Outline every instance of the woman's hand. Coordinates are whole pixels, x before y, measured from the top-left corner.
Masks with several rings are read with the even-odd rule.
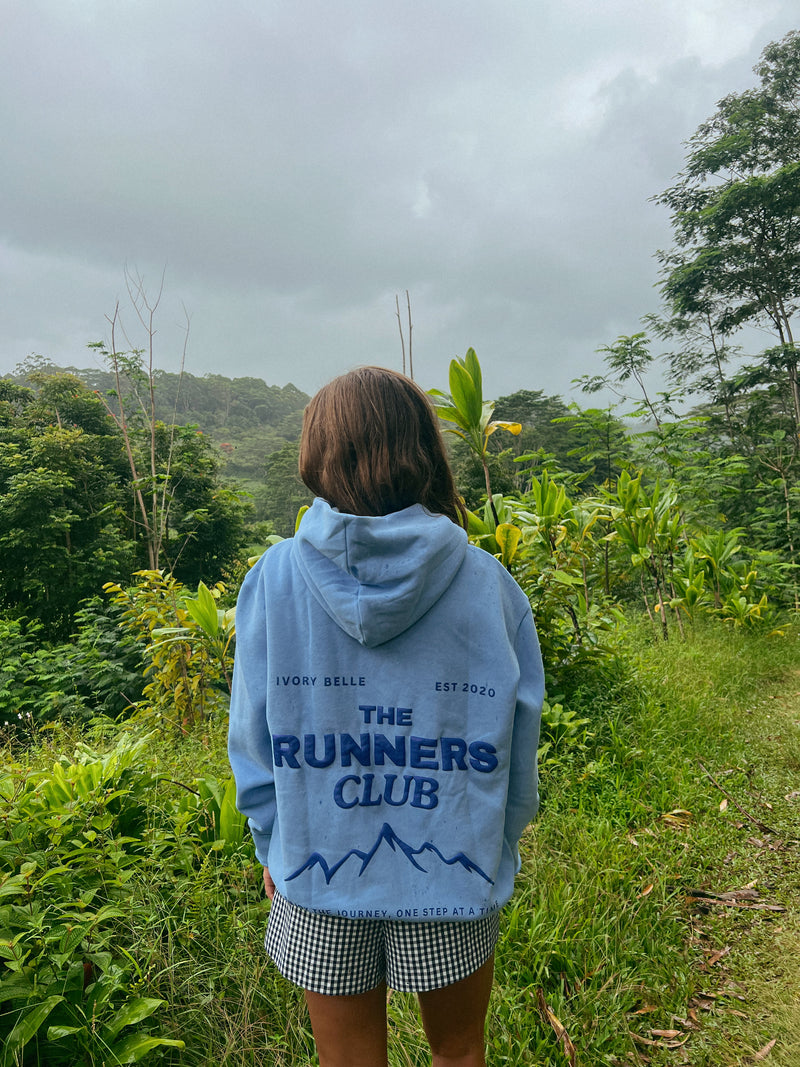
[[[275,884],[270,875],[268,868],[264,866],[263,871],[263,878],[264,886],[267,897],[271,900],[273,900],[276,888]]]

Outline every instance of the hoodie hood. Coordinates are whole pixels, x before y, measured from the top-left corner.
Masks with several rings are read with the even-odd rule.
[[[293,540],[292,553],[306,584],[325,611],[345,632],[367,647],[375,647],[398,636],[420,619],[444,594],[461,566],[467,549],[467,534],[445,516],[429,513],[421,504],[384,516],[356,516],[340,512],[318,497],[303,518]]]

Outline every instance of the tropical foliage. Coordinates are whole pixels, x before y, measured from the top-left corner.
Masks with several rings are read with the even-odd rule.
[[[597,371],[578,382],[587,394],[615,393],[619,404],[587,409],[528,389],[488,402],[475,350],[450,364],[447,392],[432,390],[469,512],[469,537],[513,573],[533,605],[546,666],[547,689],[539,754],[546,819],[525,839],[518,895],[505,915],[490,1040],[493,1063],[628,1063],[644,1049],[658,1063],[683,1049],[697,1066],[800,1057],[790,989],[774,1013],[789,1020],[777,1046],[760,1010],[714,1015],[714,1007],[748,987],[766,1004],[787,986],[791,955],[746,913],[780,912],[788,945],[796,945],[800,930],[777,896],[800,892],[792,850],[796,829],[796,706],[776,700],[776,685],[798,673],[800,422],[793,321],[799,301],[800,34],[793,33],[764,50],[755,89],[726,97],[689,142],[685,170],[660,199],[671,210],[676,247],[662,254],[664,312],[600,348]],[[295,527],[308,498],[296,475],[296,440],[304,394],[247,379],[163,374],[152,363],[152,310],[141,288],[133,290],[151,345],[127,352],[100,347],[104,370],[72,373],[35,360],[0,382],[0,856],[0,1067],[158,1062],[193,1065],[310,1062],[313,1045],[300,1001],[257,954],[264,916],[258,876],[227,768],[224,749],[238,588],[252,560]],[[390,999],[394,1064],[420,1065],[426,1056],[402,994]],[[747,356],[737,346],[739,328],[750,321],[775,332],[765,351]],[[736,906],[738,918],[713,918],[714,901]],[[743,958],[712,978],[730,947]],[[714,878],[749,887],[715,895]],[[246,477],[249,497],[225,473]]]
[[[184,1049],[184,1040],[158,1032],[157,1016],[165,998],[147,995],[152,943],[132,943],[129,932],[133,906],[145,907],[143,876],[152,871],[169,888],[176,906],[206,865],[222,866],[239,854],[245,824],[235,809],[232,783],[208,778],[168,783],[151,761],[147,735],[134,736],[123,731],[114,745],[99,751],[80,741],[71,756],[60,755],[48,766],[34,770],[17,761],[7,762],[0,777],[0,816],[9,829],[0,847],[0,956],[2,963],[0,1029],[3,1065],[28,1062],[29,1051],[40,1064],[136,1063],[155,1048]]]

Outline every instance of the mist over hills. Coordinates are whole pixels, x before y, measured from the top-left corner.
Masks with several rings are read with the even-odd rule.
[[[284,386],[270,385],[262,379],[253,377],[229,378],[220,374],[197,375],[154,370],[156,418],[166,424],[195,425],[218,445],[225,457],[224,471],[230,477],[246,481],[263,479],[266,459],[286,445],[295,443],[299,438],[303,411],[310,397],[291,383]],[[117,393],[117,383],[113,372],[99,367],[77,368],[73,366],[61,366],[41,358],[26,361],[8,376],[19,385],[30,385],[30,373],[71,374],[78,378],[91,390],[107,395]],[[136,401],[130,381],[122,380],[120,391],[133,409]]]

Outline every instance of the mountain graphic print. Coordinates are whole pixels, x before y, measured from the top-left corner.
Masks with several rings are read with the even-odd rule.
[[[494,884],[493,880],[473,861],[461,851],[447,859],[436,846],[428,841],[419,847],[414,847],[401,839],[388,823],[384,823],[375,842],[368,851],[353,848],[338,860],[330,864],[321,853],[314,851],[302,865],[286,877],[287,882],[316,867],[321,869],[328,885],[350,857],[357,857],[361,862],[359,877],[363,874],[384,843],[394,852],[402,853],[413,866],[424,873],[429,873],[428,868],[419,863],[416,858],[425,854],[432,854],[449,867],[459,863],[467,872],[475,872],[490,884]]]

